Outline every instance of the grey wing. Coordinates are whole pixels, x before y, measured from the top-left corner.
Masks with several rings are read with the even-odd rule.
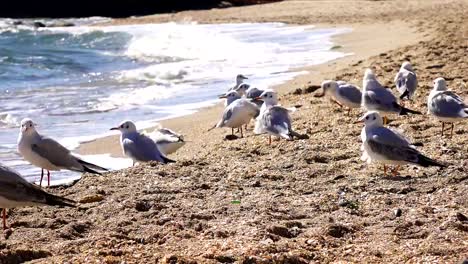
[[[125,153],[129,156],[136,160],[141,161],[152,161],[150,160],[164,161],[161,157],[160,153],[155,142],[149,138],[139,133],[134,139],[125,138],[122,142],[122,146]]]
[[[249,98],[256,98],[260,96],[263,92],[264,91],[257,88],[249,88],[246,93],[246,97]]]
[[[64,147],[56,141],[52,139],[47,137],[41,136],[41,138],[39,141],[32,145],[32,151],[39,155],[53,164],[58,167],[65,168],[72,170],[82,171],[83,167],[82,166],[73,155],[71,155],[70,151]]]
[[[26,203],[27,204],[44,203],[46,202],[46,198],[43,191],[25,180],[20,174],[13,170],[5,166],[0,165],[0,196],[4,197],[9,200]]]
[[[399,161],[404,161],[414,163],[418,163],[418,156],[420,153],[415,149],[408,146],[402,146],[385,144],[376,139],[373,137],[367,141],[368,146],[370,147],[371,151],[379,155],[384,157],[388,160]]]
[[[366,104],[372,104],[373,108],[377,110],[388,112],[400,112],[401,108],[396,101],[395,97],[390,92],[385,89],[381,90],[374,90],[366,91],[363,95],[363,99]]]
[[[360,104],[362,99],[362,94],[360,90],[355,86],[351,84],[345,84],[339,86],[338,92],[342,97],[346,98],[353,103],[358,104]]]
[[[409,147],[410,143],[408,139],[406,138],[401,134],[385,127],[379,127],[372,130],[373,132],[373,136],[372,138],[380,143],[388,145],[397,146]]]
[[[438,115],[446,117],[455,117],[460,116],[460,112],[467,107],[463,102],[461,98],[452,92],[450,91],[445,91],[439,93],[435,95],[430,103],[430,107],[433,112]]]
[[[416,74],[412,72],[408,71],[408,73],[406,77],[406,81],[405,84],[408,91],[410,95],[413,95],[416,90],[418,83]]]
[[[233,108],[229,107],[223,112],[222,123],[223,125],[232,117],[233,113]]]
[[[183,141],[183,136],[175,132],[170,129],[166,128],[163,128],[157,131],[161,133],[161,134],[165,136],[165,140],[171,140],[174,142]]]
[[[282,107],[278,106],[273,106],[264,113],[263,118],[264,124],[266,130],[273,133],[277,134],[281,134],[288,135],[291,130],[291,121],[288,110]]]

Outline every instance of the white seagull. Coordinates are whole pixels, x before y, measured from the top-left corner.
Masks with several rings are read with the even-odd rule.
[[[411,100],[416,90],[418,85],[417,76],[414,71],[410,62],[406,61],[401,65],[401,66],[398,73],[396,75],[394,79],[395,84],[400,94],[400,99],[404,99],[405,97],[409,100]]]
[[[3,230],[8,229],[6,221],[6,209],[18,207],[43,205],[76,207],[74,206],[75,201],[48,193],[33,184],[28,182],[17,172],[7,167],[0,164],[0,208],[3,208],[2,212],[3,216]]]
[[[362,103],[362,107],[367,111],[377,111],[384,116],[384,125],[388,122],[386,115],[391,114],[407,115],[408,113],[417,114],[421,114],[421,112],[409,109],[399,105],[395,97],[389,90],[385,88],[379,83],[371,69],[366,69],[363,80]]]
[[[454,122],[468,119],[468,105],[464,103],[463,99],[451,91],[447,90],[446,82],[444,78],[440,77],[434,80],[434,87],[431,91],[428,98],[427,104],[428,110],[428,114],[432,115],[442,122],[442,129],[441,133],[443,137],[445,123],[451,123],[451,131],[450,138],[453,134]]]
[[[176,162],[166,157],[161,153],[156,144],[152,139],[147,136],[143,134],[138,132],[135,125],[132,121],[127,120],[120,123],[118,127],[114,127],[109,130],[118,130],[122,133],[120,139],[123,154],[133,160],[133,165],[137,162],[141,162],[156,161],[160,162],[164,164],[174,162]]]
[[[302,136],[292,130],[291,119],[289,115],[290,110],[285,108],[278,105],[278,101],[276,92],[268,89],[263,92],[257,99],[264,102],[260,111],[260,113],[256,120],[254,132],[256,134],[260,134],[269,133],[269,144],[271,144],[271,135],[284,138],[288,140],[293,140],[293,136],[300,137]]]
[[[48,181],[48,186],[50,186],[50,171],[58,171],[64,169],[79,172],[86,172],[96,174],[102,174],[98,171],[108,171],[105,168],[89,163],[74,155],[66,148],[56,141],[43,135],[39,134],[35,128],[35,124],[30,118],[26,118],[21,121],[21,126],[17,144],[17,150],[25,160],[29,162],[33,165],[41,168],[41,176],[40,185],[41,185],[45,170],[47,171]]]
[[[221,119],[214,127],[208,130],[209,131],[214,128],[228,127],[233,128],[240,128],[241,137],[243,137],[242,125],[245,125],[249,123],[251,119],[255,118],[259,114],[259,110],[256,104],[252,103],[249,99],[241,98],[234,101],[225,108]],[[233,135],[233,129],[232,132]]]
[[[362,94],[358,86],[341,81],[325,80],[321,85],[323,93],[317,96],[320,97],[326,94],[331,95],[331,100],[337,104],[341,107],[346,106],[348,109],[348,116],[352,108],[360,108],[361,106]]]
[[[375,111],[368,112],[360,119],[365,125],[361,133],[362,144],[361,149],[363,152],[361,159],[369,163],[377,162],[384,165],[384,173],[386,176],[387,170],[386,165],[398,165],[393,171],[394,176],[398,174],[399,165],[412,164],[426,167],[431,166],[446,167],[446,166],[421,154],[404,136],[394,131],[383,126],[383,121],[379,113]]]
[[[156,144],[158,148],[162,153],[163,155],[167,155],[171,154],[175,152],[180,148],[185,145],[185,141],[183,135],[179,134],[168,128],[163,128],[161,127],[157,129],[152,133],[148,135]]]

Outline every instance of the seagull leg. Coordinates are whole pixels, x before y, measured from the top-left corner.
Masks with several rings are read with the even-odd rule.
[[[445,123],[443,122],[442,121],[442,126],[441,135],[443,138],[444,131],[444,127]]]
[[[240,126],[240,130],[241,138],[243,138],[243,131],[242,126]]]
[[[454,127],[454,123],[451,123],[451,131],[450,138],[452,138],[453,134]]]
[[[385,115],[383,118],[383,123],[384,125],[388,124],[388,119]]]
[[[51,171],[47,170],[48,182],[48,187],[50,187],[50,172]]]
[[[3,230],[9,229],[8,228],[6,222],[6,208],[4,208],[2,209],[3,223]]]
[[[395,178],[398,174],[398,172],[400,168],[400,165],[397,165],[392,171],[392,174]]]
[[[347,114],[349,117],[351,110],[351,108],[348,108]]]
[[[330,100],[341,107],[339,108],[343,108],[343,105],[341,104],[337,101],[333,99]]]
[[[272,142],[271,135],[269,135],[269,144],[270,146]]]
[[[388,175],[387,174],[387,168],[385,164],[383,165],[384,167],[384,176]]]
[[[234,128],[231,128],[231,134],[233,137],[234,133]]]
[[[41,176],[39,184],[40,188],[42,186],[42,182],[44,174],[44,169],[41,168]]]

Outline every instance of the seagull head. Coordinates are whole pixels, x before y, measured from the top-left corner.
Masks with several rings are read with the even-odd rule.
[[[261,100],[265,102],[265,105],[274,105],[278,104],[278,102],[277,93],[274,91],[270,89],[267,89],[258,97],[255,99]]]
[[[238,74],[236,77],[236,83],[239,84],[243,82],[243,80],[248,79],[248,78],[241,74]]]
[[[437,77],[433,82],[434,87],[433,90],[438,91],[446,91],[447,89],[446,82],[444,78],[440,77]]]
[[[21,126],[20,129],[21,133],[26,134],[28,134],[34,131],[35,131],[35,127],[36,125],[32,120],[28,118],[24,118],[21,122]]]
[[[364,77],[363,79],[366,80],[371,80],[376,79],[374,72],[373,73],[372,69],[368,68],[365,70]]]
[[[413,71],[413,68],[410,62],[409,61],[405,61],[405,63],[404,61],[401,67],[401,69],[405,69],[409,71]]]
[[[364,122],[365,126],[368,127],[376,127],[383,126],[383,120],[379,113],[375,111],[370,111],[366,113],[359,119],[360,122]]]
[[[321,87],[323,89],[323,93],[320,95],[318,96],[322,96],[326,94],[330,93],[334,94],[336,90],[338,87],[338,83],[336,81],[330,80],[326,80],[322,82]]]
[[[244,95],[248,89],[249,89],[250,85],[243,83],[242,84],[238,86],[235,90],[240,94],[238,95]]]
[[[109,130],[119,130],[122,134],[132,132],[137,132],[136,127],[134,123],[131,121],[128,120],[121,122],[118,127],[114,127]]]
[[[234,91],[231,91],[222,96],[218,97],[221,98],[225,98],[227,101],[227,105],[228,105],[235,101],[236,100],[241,98],[241,97],[237,91],[233,90]]]

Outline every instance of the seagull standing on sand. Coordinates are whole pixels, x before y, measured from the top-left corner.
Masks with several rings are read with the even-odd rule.
[[[366,69],[363,80],[362,103],[362,107],[367,111],[377,111],[384,116],[384,124],[388,123],[388,119],[385,115],[389,114],[393,114],[406,115],[409,113],[416,114],[421,114],[421,112],[415,111],[404,107],[398,104],[395,97],[389,90],[385,88],[379,83],[371,69]]]
[[[248,78],[241,74],[238,74],[236,77],[236,84],[232,87],[228,89],[228,91],[235,90],[242,84],[244,80],[248,79]]]
[[[158,148],[161,152],[163,155],[167,155],[171,154],[175,152],[180,148],[185,145],[185,143],[183,135],[177,133],[170,129],[166,128],[159,128],[149,135],[149,136],[156,144]]]
[[[417,88],[418,83],[416,74],[415,73],[410,62],[406,61],[401,65],[401,67],[399,71],[396,75],[394,81],[397,88],[400,93],[400,99],[404,99],[405,97],[409,100],[411,100]]]
[[[235,128],[240,128],[241,137],[243,137],[242,125],[248,124],[251,119],[255,118],[259,114],[259,110],[256,104],[252,103],[249,99],[241,98],[234,101],[230,104],[224,109],[222,118],[214,127],[208,130],[209,131],[214,128],[226,127]],[[232,129],[232,135],[234,134]]]
[[[260,115],[257,117],[254,132],[256,134],[260,134],[269,133],[269,144],[271,144],[271,135],[284,138],[288,140],[293,140],[293,136],[300,137],[300,135],[292,130],[291,121],[289,114],[290,110],[287,109],[278,105],[277,106],[278,101],[276,92],[269,90],[265,90],[258,98],[258,100],[262,100],[264,102],[260,111]]]
[[[362,94],[360,90],[357,86],[341,81],[325,80],[327,81],[322,82],[321,86],[323,90],[323,93],[317,97],[321,97],[328,93],[331,97],[331,101],[336,103],[341,107],[346,106],[348,109],[348,116],[352,108],[360,108],[361,106]]]
[[[8,229],[6,222],[6,209],[10,208],[28,206],[46,205],[57,206],[64,206],[75,207],[74,201],[69,199],[50,194],[44,191],[40,188],[28,182],[15,171],[7,167],[0,164],[0,208],[3,208],[2,212],[3,218],[3,228],[4,230]]]
[[[451,123],[451,131],[450,138],[453,135],[454,123],[455,122],[468,119],[468,107],[459,96],[452,92],[447,90],[446,82],[444,78],[440,77],[434,80],[434,87],[431,91],[429,95],[427,104],[428,110],[428,114],[432,115],[442,122],[442,128],[441,135],[443,136],[445,123]]]
[[[102,174],[98,171],[107,171],[107,169],[87,162],[75,156],[66,148],[56,141],[40,134],[36,131],[34,122],[30,119],[26,118],[21,121],[21,126],[17,146],[18,152],[22,155],[25,160],[38,167],[41,168],[41,174],[40,185],[41,185],[45,170],[47,171],[48,181],[48,186],[50,186],[50,171],[57,171],[64,169],[79,172],[87,172],[95,174]]]
[[[120,141],[123,152],[123,154],[133,160],[133,166],[136,162],[140,162],[157,161],[163,163],[163,164],[175,162],[162,154],[153,140],[147,136],[143,134],[138,132],[135,125],[132,121],[123,121],[118,127],[114,127],[109,130],[119,130],[121,133]]]
[[[411,164],[427,167],[431,166],[446,167],[446,166],[423,155],[410,144],[409,140],[402,135],[394,131],[383,126],[383,121],[379,113],[375,111],[368,112],[360,119],[365,125],[361,133],[362,144],[361,149],[363,152],[361,159],[369,163],[375,162],[384,164],[384,173],[386,176],[387,170],[386,164],[397,165],[397,167],[392,171],[394,176],[397,176],[400,165]]]

